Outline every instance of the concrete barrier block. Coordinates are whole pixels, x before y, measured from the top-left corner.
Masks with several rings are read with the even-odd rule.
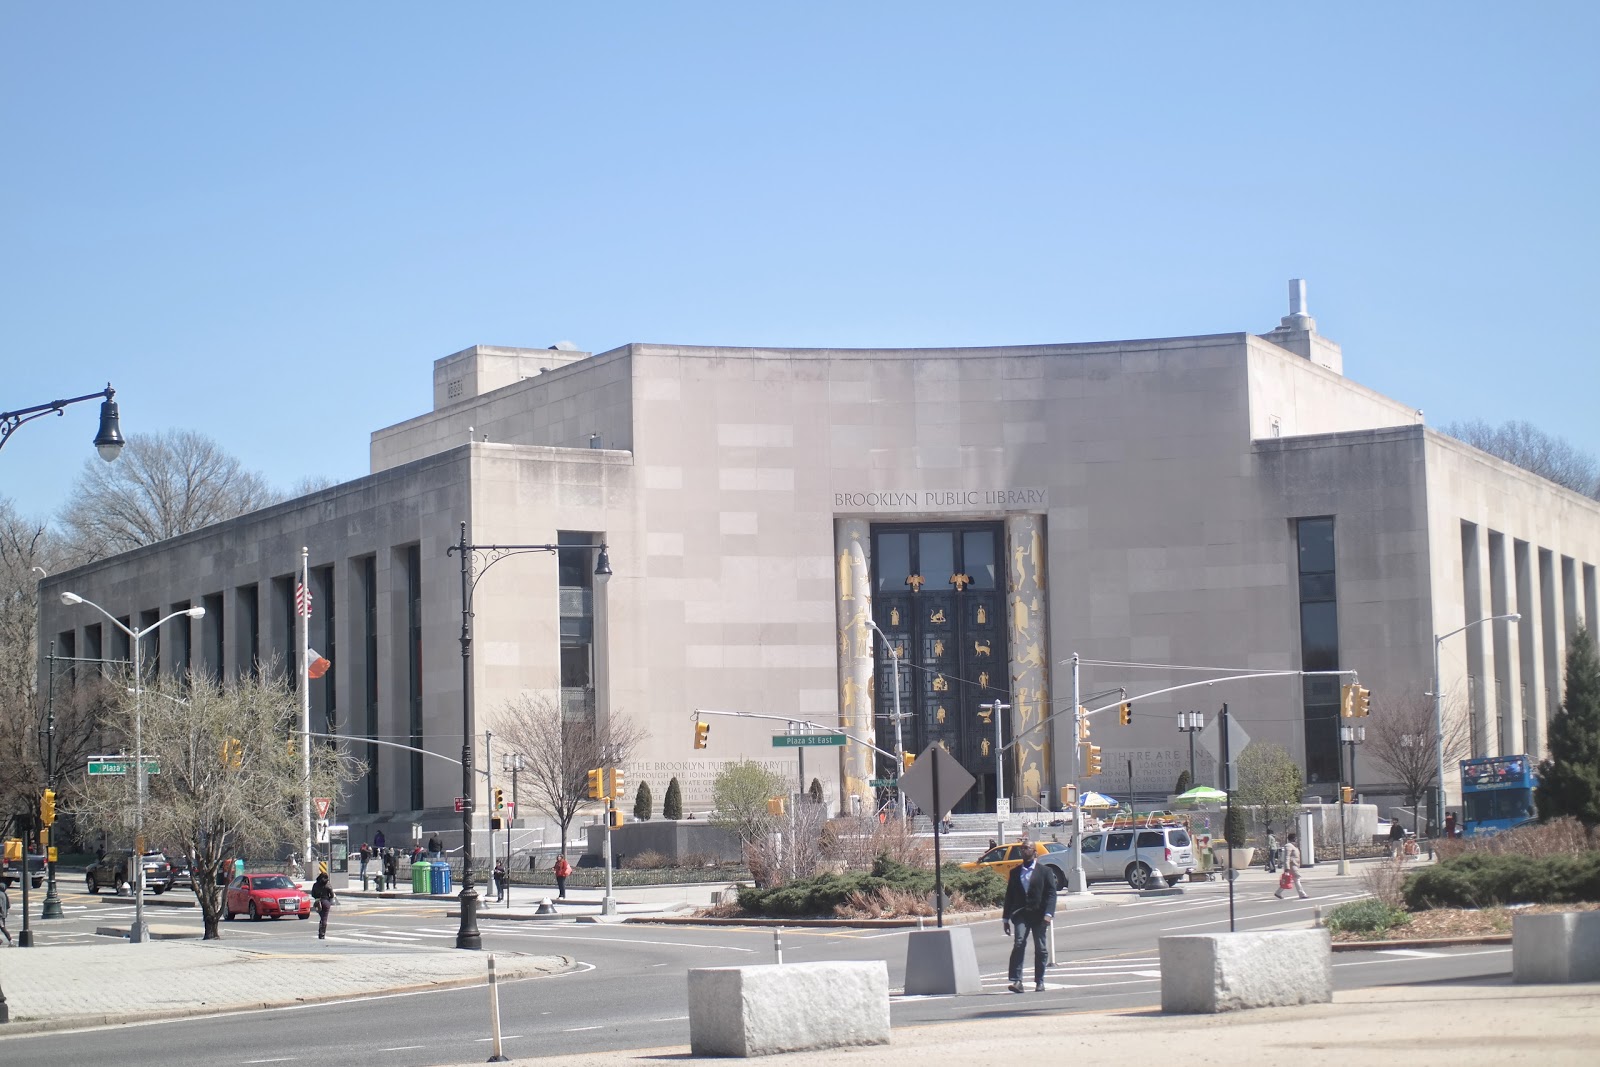
[[[1164,936],[1159,939],[1161,970],[1162,1010],[1171,1013],[1214,1013],[1248,1008],[1332,1002],[1332,968],[1330,939],[1326,929],[1301,930]]]
[[[888,973],[885,961],[854,962],[832,961],[781,965],[692,969],[687,973],[691,1045],[694,1055],[750,1056],[842,1046],[888,1044],[890,1027]]]
[[[1513,922],[1513,983],[1564,983],[1600,981],[1600,912],[1565,912],[1514,916]]]
[[[982,983],[970,926],[963,926],[913,931],[908,936],[905,976],[905,993],[909,995],[973,995],[982,993]]]

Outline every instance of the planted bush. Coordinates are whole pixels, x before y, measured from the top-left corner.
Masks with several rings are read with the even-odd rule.
[[[1383,933],[1392,927],[1408,924],[1412,919],[1405,910],[1389,905],[1378,899],[1364,899],[1339,905],[1330,912],[1325,921],[1326,927],[1331,931],[1343,931],[1365,933]]]
[[[871,870],[821,875],[770,888],[739,887],[739,905],[746,913],[774,917],[824,917],[859,908],[862,901],[907,893],[922,898],[933,892],[935,879],[932,871],[911,867],[881,856]],[[963,870],[952,864],[943,869],[944,891],[953,898],[959,895],[969,906],[984,907],[995,906],[1003,900],[1006,881],[987,869]]]
[[[1467,853],[1409,876],[1403,889],[1406,906],[1412,910],[1449,907],[1476,908],[1517,903],[1558,904],[1600,900],[1600,852],[1534,857],[1517,854]]]

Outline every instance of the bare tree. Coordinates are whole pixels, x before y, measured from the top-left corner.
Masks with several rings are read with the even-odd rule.
[[[59,517],[74,545],[85,559],[93,560],[189,532],[274,503],[279,497],[258,474],[246,470],[214,441],[196,432],[179,430],[147,435],[130,435],[119,463],[85,462],[71,498]]]
[[[495,732],[511,753],[521,754],[524,765],[521,773],[530,788],[534,807],[558,823],[563,849],[568,839],[569,828],[580,807],[590,802],[588,794],[588,770],[624,764],[645,737],[645,731],[625,717],[613,714],[603,728],[585,719],[568,720],[554,700],[544,695],[524,694],[502,707]]]
[[[1413,693],[1377,701],[1369,720],[1365,750],[1370,757],[1390,771],[1401,786],[1408,805],[1415,807],[1437,784],[1438,749],[1440,734],[1436,726],[1432,697],[1425,693]],[[1442,705],[1444,762],[1451,766],[1469,751],[1470,733],[1468,717],[1456,702],[1446,700]]]
[[[1600,499],[1600,465],[1592,455],[1584,452],[1563,439],[1549,434],[1524,421],[1509,421],[1496,427],[1479,419],[1442,426],[1442,432],[1562,486],[1590,497]]]
[[[230,855],[277,859],[299,839],[305,782],[295,737],[298,703],[283,681],[267,674],[226,686],[195,678],[186,685],[161,679],[145,689],[141,703],[142,752],[159,764],[159,774],[149,775],[143,812],[146,841],[188,857],[208,939],[218,939],[223,885],[214,874]],[[130,815],[136,807],[135,774],[94,777],[71,809],[81,819],[126,842],[132,838]],[[336,796],[365,770],[360,762],[326,745],[312,745],[310,789],[318,795]],[[131,738],[134,731],[134,699],[124,689],[102,725],[109,736]]]
[[[745,760],[729,764],[718,773],[713,784],[714,811],[710,820],[713,825],[727,832],[738,841],[757,885],[763,887],[782,883],[784,870],[780,855],[772,844],[773,835],[786,828],[786,818],[775,811],[773,802],[787,794],[787,786],[779,775],[752,761]]]

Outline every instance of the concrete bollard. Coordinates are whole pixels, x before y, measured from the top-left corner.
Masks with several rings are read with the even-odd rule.
[[[1516,915],[1513,919],[1513,983],[1555,984],[1600,981],[1600,911]]]
[[[687,973],[691,1047],[695,1056],[755,1056],[791,1051],[889,1043],[890,1023],[887,964],[882,960],[692,969]]]
[[[1325,929],[1160,936],[1159,940],[1162,1010],[1169,1013],[1213,1013],[1247,1008],[1331,1002],[1332,996],[1332,969],[1330,937]]]

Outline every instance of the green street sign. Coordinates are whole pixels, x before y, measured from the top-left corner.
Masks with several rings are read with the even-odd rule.
[[[87,773],[91,775],[125,775],[132,766],[132,761],[124,758],[102,758],[89,759],[87,766]],[[159,761],[147,760],[145,764],[146,773],[151,775],[160,774]]]
[[[897,779],[873,779],[868,782],[869,788],[895,788],[897,783]]]
[[[791,747],[834,747],[846,745],[847,737],[841,733],[828,733],[824,734],[799,734],[773,735],[772,742],[774,748]]]

